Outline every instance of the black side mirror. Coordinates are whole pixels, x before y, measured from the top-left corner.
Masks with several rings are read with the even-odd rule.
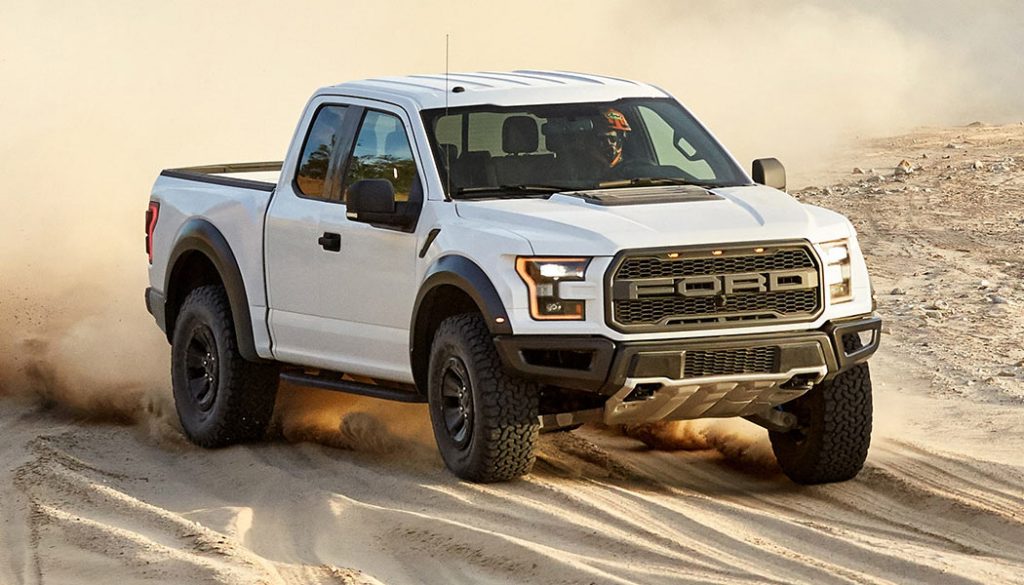
[[[391,182],[385,179],[364,179],[355,182],[347,189],[346,216],[350,219],[355,221],[387,223],[386,216],[393,216],[396,211],[396,205],[394,188]]]
[[[752,166],[752,178],[756,183],[782,190],[786,190],[786,177],[785,170],[781,162],[774,158],[754,159]]]

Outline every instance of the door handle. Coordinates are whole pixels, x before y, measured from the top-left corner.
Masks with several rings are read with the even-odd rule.
[[[319,245],[326,251],[339,252],[341,248],[341,238],[340,234],[336,233],[325,232],[318,240]]]

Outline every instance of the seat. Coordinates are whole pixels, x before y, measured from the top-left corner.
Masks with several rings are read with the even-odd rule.
[[[502,150],[507,155],[493,160],[495,176],[498,185],[533,184],[547,182],[553,174],[555,159],[554,154],[528,154],[536,153],[539,147],[539,135],[537,121],[529,116],[510,116],[504,120],[502,127]]]
[[[461,187],[471,188],[476,187],[497,186],[491,154],[486,151],[466,151],[453,162],[452,175],[453,183]]]

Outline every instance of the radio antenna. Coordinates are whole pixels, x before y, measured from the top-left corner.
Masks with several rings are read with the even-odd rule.
[[[445,117],[449,116],[449,34],[446,32],[445,39]],[[445,154],[446,166],[445,170],[446,180],[446,198],[451,199],[451,161],[450,159],[451,153],[449,148],[445,147]]]

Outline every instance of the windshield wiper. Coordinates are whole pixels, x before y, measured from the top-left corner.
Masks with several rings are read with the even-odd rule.
[[[728,184],[707,183],[692,181],[680,178],[674,178],[664,177],[660,178],[644,177],[602,182],[598,184],[598,188],[616,188],[646,186],[674,185],[695,186],[705,188],[713,188],[729,186]]]
[[[460,188],[455,191],[456,195],[461,197],[466,195],[491,197],[494,196],[539,196],[548,195],[569,190],[571,189],[563,186],[532,184],[517,184],[515,185],[485,186],[479,187],[466,187]]]

